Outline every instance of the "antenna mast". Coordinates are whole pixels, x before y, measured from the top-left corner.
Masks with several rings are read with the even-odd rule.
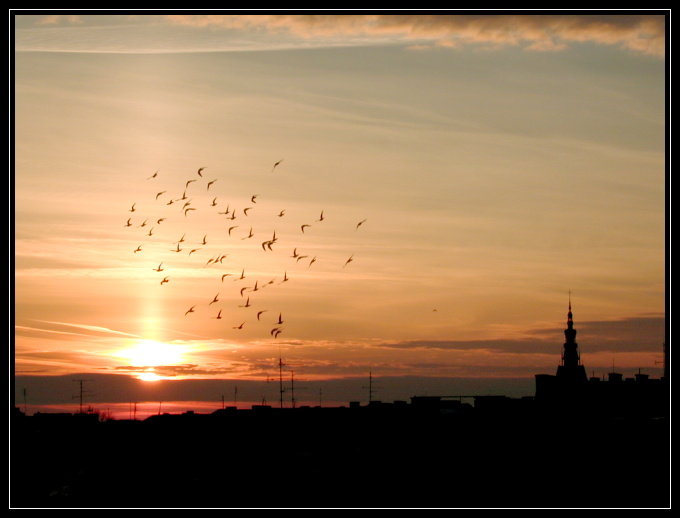
[[[83,414],[83,397],[85,397],[93,395],[92,393],[86,393],[84,390],[83,383],[87,381],[91,381],[93,380],[83,379],[74,379],[76,380],[71,380],[74,381],[79,382],[80,389],[79,391],[79,395],[77,396],[72,396],[75,400],[75,398],[79,398],[79,413]]]

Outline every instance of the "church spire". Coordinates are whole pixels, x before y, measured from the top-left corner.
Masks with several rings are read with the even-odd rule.
[[[571,292],[569,292],[568,310],[567,319],[567,327],[564,331],[565,337],[565,342],[563,346],[562,363],[558,368],[558,376],[571,378],[586,379],[584,367],[580,364],[580,356],[576,339],[577,332],[574,326],[571,299]]]

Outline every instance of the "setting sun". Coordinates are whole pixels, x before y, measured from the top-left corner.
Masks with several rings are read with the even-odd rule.
[[[175,344],[171,344],[148,340],[140,340],[128,348],[118,351],[114,356],[127,360],[132,366],[143,367],[155,367],[163,365],[171,365],[183,362],[183,354],[186,352],[184,347]],[[153,379],[159,379],[157,375],[152,375]],[[140,379],[151,379],[147,377],[140,377]]]

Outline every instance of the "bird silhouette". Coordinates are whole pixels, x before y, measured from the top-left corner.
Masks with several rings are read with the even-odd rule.
[[[182,249],[180,247],[179,242],[176,249],[170,249],[170,251],[178,253],[182,251]]]
[[[356,225],[355,231],[356,230],[362,225],[362,224],[366,222],[366,219],[365,219],[361,221]]]
[[[222,318],[221,314],[222,310],[219,310],[218,314],[216,317],[212,317],[210,318],[220,319]]]
[[[244,208],[243,211],[244,215],[248,216],[248,211],[252,209],[252,207],[246,207],[248,208]]]
[[[176,242],[174,243],[177,244],[184,242],[186,234],[185,232],[182,237]]]
[[[206,244],[207,246],[207,240],[206,242],[207,235],[208,234],[206,234],[203,239],[201,243],[200,244],[205,246]]]
[[[165,221],[166,218],[160,218],[157,220],[157,224],[161,224],[164,220]]]
[[[242,323],[238,326],[233,327],[233,329],[240,329],[238,330],[242,329],[245,323],[244,321],[243,323]]]
[[[282,324],[285,322],[282,320],[282,315],[280,312],[277,324],[281,325]]]
[[[167,192],[168,191],[162,191],[156,194],[156,200],[163,194]]]
[[[157,170],[153,175],[147,178],[147,180],[149,179],[156,178],[157,176],[159,171]]]
[[[246,308],[251,306],[250,302],[249,301],[249,297],[248,297],[246,302],[245,305],[239,305],[239,307],[244,307]]]
[[[202,167],[198,169],[197,174],[202,177],[202,172],[205,168],[206,167]]]
[[[185,316],[190,313],[193,313],[194,311],[195,306],[192,306],[190,309],[185,312]]]
[[[260,318],[260,316],[265,312],[269,310],[262,310],[257,313],[257,319],[259,322]]]
[[[353,253],[352,256],[349,257],[343,266],[343,268],[348,264],[353,261]]]
[[[284,276],[283,280],[278,284],[282,284],[284,282],[288,281],[289,279],[287,276],[287,272],[284,272]]]
[[[163,285],[164,283],[168,283],[169,281],[168,277],[166,276],[161,282],[160,280],[160,284]]]
[[[192,180],[188,180],[185,185],[185,190],[187,189],[189,185],[193,182],[195,182],[198,180],[194,179],[190,179]]]
[[[225,277],[232,275],[230,273],[226,273],[225,275],[224,273],[221,277],[221,281],[223,282]]]
[[[210,305],[219,301],[218,297],[219,295],[219,293],[215,295],[214,298],[209,304]]]
[[[283,159],[278,161],[273,165],[272,169],[272,173],[274,170],[278,165],[282,163]]]
[[[129,227],[132,226],[131,221],[131,220],[129,217],[125,226],[124,224],[125,227]]]
[[[158,267],[152,270],[159,272],[160,272],[164,270],[164,269],[160,267],[162,266],[163,262],[161,262],[158,266]]]
[[[129,208],[129,212],[135,212],[136,208],[135,210],[136,203],[133,203],[130,209]]]
[[[308,266],[309,268],[315,261],[316,263],[316,256],[314,256],[311,260]]]
[[[256,200],[256,199],[258,196],[258,194],[254,194],[256,195],[252,195],[251,200],[252,203],[257,203]]]
[[[303,232],[304,234],[306,226],[307,227],[309,227],[312,225],[306,224],[305,224],[301,225],[302,234]]]
[[[192,207],[189,207],[184,210],[185,216],[186,218],[187,213],[190,211],[196,210],[196,209]]]
[[[217,180],[216,178],[215,180],[211,180],[213,181],[208,182],[207,186],[207,190],[209,190],[212,184],[214,184]]]
[[[251,226],[249,233],[249,235],[241,239],[243,240],[248,239],[254,237],[253,230]]]
[[[188,255],[190,256],[191,254],[200,250],[200,248],[198,248],[190,250]]]
[[[134,254],[135,253],[142,251],[142,250],[141,246],[143,245],[140,245],[137,247],[138,248],[134,250]]]
[[[228,229],[228,235],[231,236],[231,232],[236,228],[238,228],[238,226],[233,226]]]
[[[284,216],[285,210],[281,210],[279,214],[278,213],[278,217],[282,217]]]
[[[315,221],[320,222],[324,220],[324,212],[322,209],[320,216],[321,217],[317,220]]]

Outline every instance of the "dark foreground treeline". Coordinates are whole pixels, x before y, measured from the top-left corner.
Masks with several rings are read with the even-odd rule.
[[[380,408],[294,409],[228,409],[211,414],[158,415],[143,421],[98,421],[96,416],[81,415],[54,417],[16,415],[11,421],[10,450],[10,507],[173,508],[414,508],[595,508],[670,508],[670,440],[668,419],[489,414],[470,412],[445,413],[384,406]]]

